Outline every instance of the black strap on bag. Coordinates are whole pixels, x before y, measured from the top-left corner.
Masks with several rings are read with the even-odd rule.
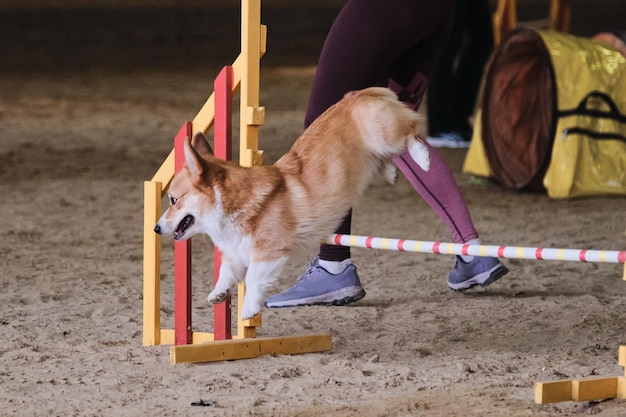
[[[592,91],[584,97],[576,108],[567,110],[562,110],[557,113],[559,117],[576,116],[586,116],[598,118],[605,118],[614,120],[620,123],[626,123],[626,115],[622,114],[617,106],[610,96],[603,92],[597,91]],[[572,127],[567,129],[566,134],[579,134],[591,137],[595,139],[604,140],[619,140],[626,143],[626,135],[619,132],[599,132],[580,127]],[[609,111],[588,107],[590,99],[600,99],[608,106]]]

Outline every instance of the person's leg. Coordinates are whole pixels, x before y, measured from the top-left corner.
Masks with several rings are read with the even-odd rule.
[[[393,160],[414,188],[427,202],[448,227],[456,243],[480,243],[479,236],[473,224],[469,211],[450,169],[435,149],[427,145],[431,160],[429,170],[424,172],[414,160],[408,150]],[[437,50],[434,46],[441,42],[434,31],[417,45],[405,51],[396,58],[390,68],[389,79],[389,87],[398,93],[398,86],[413,86],[415,78],[428,74],[432,67],[428,67],[429,63],[434,63],[437,58],[432,52]],[[497,258],[463,256],[457,258],[455,266],[448,276],[448,285],[455,290],[464,290],[477,285],[487,286],[509,271]],[[412,100],[404,103],[411,108],[415,108],[415,102]],[[408,89],[400,87],[399,97],[402,97],[402,91]]]
[[[342,98],[346,92],[380,84],[380,79],[387,79],[389,86],[412,108],[418,108],[424,89],[423,81],[432,71],[439,48],[445,38],[449,25],[452,11],[451,2],[442,1],[434,2],[408,0],[349,1],[333,25],[324,46],[315,79],[305,123],[309,124],[327,108]],[[365,295],[354,266],[349,263],[350,252],[348,248],[338,250],[330,245],[321,245],[319,261],[315,260],[294,286],[283,293],[268,298],[265,304],[269,307],[278,307],[316,304],[341,305],[360,299]],[[435,165],[427,173],[416,169],[408,151],[402,155],[402,162],[397,165],[417,190],[451,229],[453,236],[463,239],[477,235],[464,202],[449,170],[438,154],[431,149],[431,165]],[[341,233],[350,233],[350,221],[347,217],[342,224]],[[338,267],[336,276],[324,269],[324,265]],[[337,287],[339,280],[343,286]]]
[[[453,89],[454,69],[463,39],[463,27],[466,5],[466,0],[456,0],[454,3],[454,17],[450,33],[439,55],[436,60],[436,64],[430,77],[428,85],[427,106],[428,134],[432,137],[438,137],[442,134],[451,131],[451,126],[454,122],[453,117],[453,112],[455,95]]]
[[[478,234],[474,227],[469,211],[455,180],[448,166],[438,152],[426,143],[431,158],[429,171],[425,171],[420,168],[411,157],[408,151],[393,160],[414,188],[427,202],[448,227],[456,243],[464,243],[478,238]],[[433,30],[418,43],[405,50],[394,59],[388,74],[389,80],[389,88],[396,92],[401,99],[406,95],[406,90],[412,90],[415,80],[425,78],[438,69],[438,46],[442,44],[446,36],[448,25],[444,22],[450,22],[451,15],[441,21],[445,23]],[[403,100],[408,107],[415,109],[420,101],[412,100]]]
[[[470,118],[473,114],[484,68],[486,63],[493,48],[493,32],[491,28],[491,9],[488,0],[461,0],[466,10],[462,22],[466,39],[460,55],[452,84],[452,88],[455,93],[452,103],[455,117],[452,121],[452,127],[464,135],[471,135],[471,129]]]
[[[433,147],[426,143],[431,159],[428,173],[421,169],[413,160],[407,151],[393,160],[414,188],[444,222],[452,234],[453,240],[457,243],[464,243],[479,238],[478,234],[474,227],[469,211],[455,180],[449,168],[441,156]]]
[[[326,39],[319,61],[305,118],[305,128],[329,107],[339,101],[347,92],[377,85],[384,85],[390,69],[398,55],[412,48],[425,38],[431,38],[420,53],[425,59],[420,60],[420,71],[429,74],[440,46],[447,33],[449,23],[447,19],[451,11],[451,1],[380,0],[358,1],[349,1],[337,17]],[[319,259],[338,262],[350,258],[350,248],[331,245],[320,245]],[[335,233],[350,234],[351,228],[351,213],[349,213]],[[403,76],[414,79],[415,73],[407,73]],[[423,90],[417,94],[417,100],[421,99]],[[421,87],[416,86],[412,91]]]
[[[349,0],[333,24],[325,41],[319,61],[305,118],[305,128],[329,107],[339,101],[347,92],[377,85],[386,85],[390,68],[396,58],[434,32],[445,38],[449,23],[447,19],[451,12],[452,0],[429,1],[425,0]],[[298,280],[296,284],[283,293],[269,297],[266,301],[267,307],[280,307],[311,304],[342,305],[362,298],[365,294],[354,266],[350,260],[350,248],[331,245],[321,245],[318,257]],[[417,105],[423,93],[422,78],[406,72],[405,76],[411,78],[408,83],[398,79],[405,87],[398,86],[398,94]],[[424,75],[430,73],[439,46],[432,42],[433,51],[424,51],[424,55],[434,58],[422,61]],[[335,232],[349,235],[351,229],[351,211]]]

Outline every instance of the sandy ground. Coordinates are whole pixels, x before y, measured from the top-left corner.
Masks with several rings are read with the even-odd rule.
[[[100,72],[32,77],[18,74],[0,77],[0,226],[5,237],[0,240],[0,383],[1,416],[143,416],[147,415],[282,416],[515,416],[626,415],[624,399],[590,403],[533,404],[534,382],[599,375],[621,375],[625,370],[617,364],[618,347],[625,344],[626,289],[620,265],[507,260],[511,273],[487,289],[476,289],[463,294],[449,291],[444,278],[454,261],[448,256],[353,249],[353,259],[369,295],[351,306],[265,310],[259,337],[331,332],[334,346],[330,352],[194,365],[170,365],[168,346],[142,347],[142,269],[143,181],[151,179],[172,146],[173,136],[184,120],[192,119],[210,93],[216,70],[207,68],[182,71],[106,73]],[[476,183],[460,172],[465,150],[442,151],[458,179],[485,244],[585,248],[620,250],[626,248],[624,199],[610,197],[557,202],[544,195],[514,193],[486,183]],[[354,210],[353,233],[424,240],[451,240],[445,227],[403,178],[396,187],[376,182]],[[267,109],[266,125],[261,128],[260,142],[268,164],[283,154],[300,132],[313,68],[275,68],[262,71],[262,103]],[[194,316],[196,331],[211,331],[212,311],[204,300],[211,287],[211,242],[207,239],[194,239]],[[172,241],[163,239],[162,326],[172,327]],[[291,263],[275,291],[287,288],[304,269],[307,261],[299,258]],[[212,405],[203,408],[191,405],[201,400]]]
[[[46,8],[23,12],[19,7],[42,2],[5,2],[0,18],[0,129],[0,224],[5,236],[0,242],[0,416],[9,416],[315,416],[625,416],[625,400],[535,405],[534,382],[625,373],[617,362],[618,346],[626,344],[624,328],[626,286],[620,265],[506,260],[512,273],[490,287],[461,294],[448,290],[444,278],[454,262],[449,256],[353,249],[353,259],[369,295],[351,306],[265,310],[259,336],[287,336],[331,332],[334,346],[330,352],[194,365],[170,365],[168,346],[142,347],[143,181],[150,180],[172,147],[172,138],[184,121],[193,118],[211,92],[217,63],[231,62],[238,49],[237,2],[161,2],[145,1],[146,7],[84,8]],[[557,202],[542,195],[513,193],[460,173],[465,150],[441,151],[453,169],[485,244],[606,249],[626,249],[624,199],[610,197]],[[300,132],[314,68],[322,40],[342,1],[325,0],[281,7],[282,1],[264,1],[263,22],[269,26],[269,53],[264,59],[261,104],[267,108],[266,124],[261,128],[260,145],[269,164],[285,152]],[[424,240],[450,241],[446,227],[403,179],[395,187],[377,181],[354,210],[353,233]],[[194,330],[211,332],[212,310],[204,301],[211,288],[212,246],[208,238],[195,238],[194,243]],[[588,0],[572,1],[572,31],[585,36],[623,23],[618,0],[604,0],[600,6],[583,7]],[[173,327],[172,241],[163,239],[161,316],[163,327]],[[305,268],[306,259],[295,259],[275,289],[286,289]],[[521,20],[544,1],[519,0]]]

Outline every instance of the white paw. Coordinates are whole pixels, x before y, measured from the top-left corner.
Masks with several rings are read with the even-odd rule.
[[[209,303],[216,304],[224,302],[228,297],[230,293],[228,290],[224,291],[216,288],[208,295],[207,299]]]
[[[384,175],[386,179],[390,184],[394,184],[398,182],[399,178],[399,172],[397,168],[394,164],[388,163],[384,165]]]
[[[251,319],[252,318],[261,312],[262,304],[258,304],[248,303],[244,302],[242,307],[241,316],[243,320]]]
[[[430,155],[427,147],[420,141],[414,141],[409,147],[409,152],[413,160],[425,171],[429,171],[430,163]]]

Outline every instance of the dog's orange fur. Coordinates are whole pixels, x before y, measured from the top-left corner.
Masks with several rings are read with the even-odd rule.
[[[374,175],[389,167],[392,158],[420,141],[416,134],[418,116],[399,102],[395,94],[387,89],[374,87],[350,93],[320,116],[296,141],[290,151],[272,166],[243,167],[215,158],[204,135],[198,134],[185,143],[185,165],[172,181],[169,191],[171,205],[158,222],[155,231],[162,234],[173,234],[176,240],[186,239],[197,233],[207,233],[223,253],[220,277],[215,288],[208,296],[209,302],[222,302],[233,286],[245,279],[246,291],[242,308],[242,318],[250,318],[260,312],[268,289],[278,277],[290,254],[297,250],[311,250],[320,244],[321,239],[333,232],[366,187]],[[417,146],[419,152],[423,151],[427,160],[427,149]]]

